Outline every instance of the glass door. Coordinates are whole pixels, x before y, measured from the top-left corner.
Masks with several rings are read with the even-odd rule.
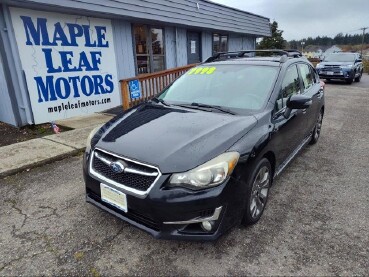
[[[150,73],[163,70],[165,69],[165,62],[164,39],[164,33],[162,28],[156,28],[150,27],[146,25],[135,25],[133,29],[134,35],[135,50],[136,58],[137,74],[141,74]]]

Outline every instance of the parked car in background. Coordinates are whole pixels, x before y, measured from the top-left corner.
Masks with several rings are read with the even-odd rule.
[[[304,58],[295,53],[278,50],[263,51],[243,51],[217,54],[180,77],[155,98],[130,109],[90,134],[84,157],[84,175],[87,201],[100,208],[148,232],[157,238],[205,240],[214,240],[237,224],[251,225],[259,221],[265,209],[273,181],[306,144],[314,144],[319,140],[324,112],[324,86],[312,65]],[[262,57],[253,56],[261,52]]]
[[[325,57],[321,63],[317,64],[316,69],[320,77],[329,81],[333,79],[343,80],[350,85],[354,81],[359,82],[363,73],[363,66],[361,56],[357,53],[353,53],[340,52],[336,53],[332,53]]]

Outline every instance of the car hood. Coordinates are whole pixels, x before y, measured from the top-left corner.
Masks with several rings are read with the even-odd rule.
[[[187,171],[213,158],[226,151],[238,140],[255,126],[257,119],[253,116],[237,116],[221,113],[179,108],[173,106],[167,107],[160,105],[146,103],[129,112],[112,124],[108,124],[106,129],[97,142],[96,147],[137,161],[157,166],[163,174]]]
[[[355,63],[351,62],[322,62],[319,64],[325,66],[330,65],[335,66],[348,65],[352,65]]]

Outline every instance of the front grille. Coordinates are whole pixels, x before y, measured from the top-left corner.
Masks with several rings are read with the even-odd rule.
[[[132,173],[125,172],[123,173],[116,173],[104,162],[94,155],[92,158],[93,159],[92,164],[93,170],[104,177],[115,182],[130,188],[141,191],[146,191],[153,184],[157,177],[158,176],[148,176]],[[110,155],[98,150],[94,150],[98,155],[103,157],[111,161],[124,161],[127,167],[142,171],[151,173],[154,172],[159,173],[156,169],[124,159],[125,158],[118,158],[114,156]]]
[[[321,69],[321,73],[324,74],[326,73],[324,72],[329,72],[340,73],[341,71],[341,70],[340,66],[332,65],[326,65],[325,67]]]
[[[328,69],[326,70],[331,69],[329,70],[334,69],[335,69],[339,70],[340,68],[340,66],[334,65],[325,65],[324,69]]]
[[[318,74],[323,75],[327,75],[328,76],[333,75],[331,74],[328,74],[327,71],[322,71]],[[330,71],[334,73],[332,74],[334,75],[343,75],[342,72],[334,71]]]

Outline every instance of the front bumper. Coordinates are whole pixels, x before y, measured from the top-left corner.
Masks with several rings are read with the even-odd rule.
[[[232,177],[228,178],[224,183],[216,187],[199,191],[194,191],[183,188],[166,188],[165,185],[170,175],[162,175],[158,181],[144,198],[136,196],[132,194],[127,194],[127,201],[128,209],[127,213],[101,200],[100,187],[101,180],[97,180],[88,173],[88,168],[85,161],[84,174],[86,189],[86,201],[143,230],[149,233],[156,238],[190,240],[215,240],[233,226],[239,223],[243,214],[244,200],[246,186]],[[213,226],[212,231],[204,231],[201,227],[201,223],[194,221],[201,221],[206,219],[212,220]],[[106,184],[120,191],[122,190],[111,184]]]
[[[342,80],[349,79],[353,79],[354,77],[354,71],[351,69],[343,69],[335,70],[323,69],[319,69],[317,70],[320,78],[323,79],[338,79]]]

